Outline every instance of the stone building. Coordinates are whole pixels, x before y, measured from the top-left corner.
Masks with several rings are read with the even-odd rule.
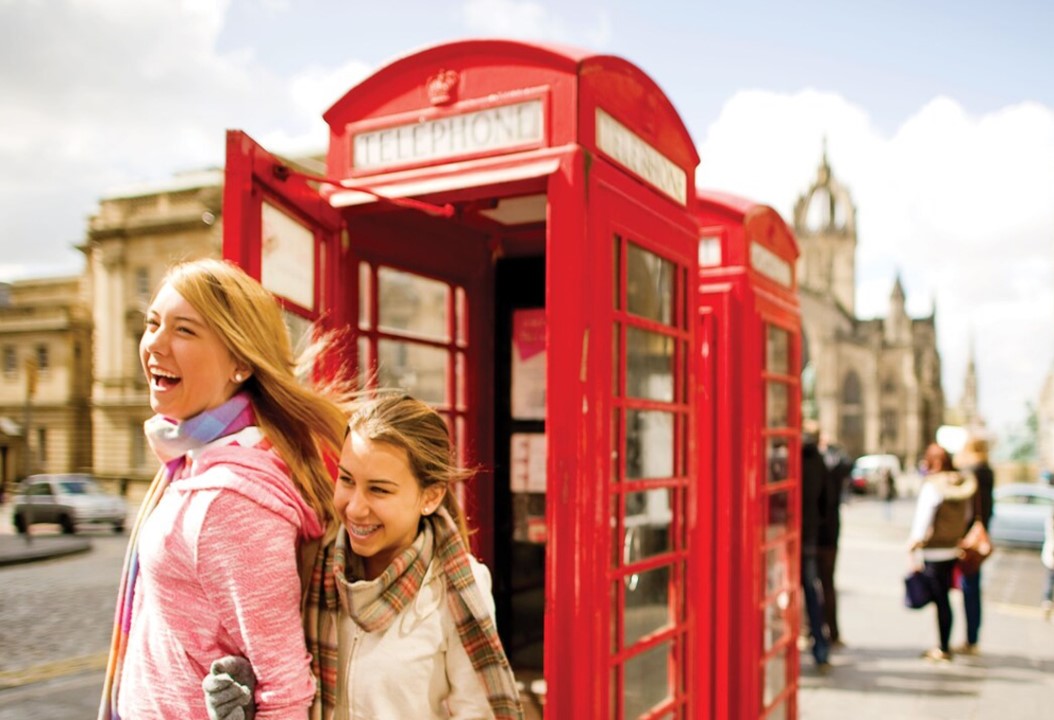
[[[145,184],[110,193],[100,199],[98,210],[90,220],[83,250],[87,257],[86,273],[91,289],[91,304],[95,327],[94,354],[94,380],[91,395],[91,423],[94,428],[94,473],[124,490],[129,484],[144,483],[152,478],[159,464],[144,439],[143,424],[150,416],[148,389],[139,358],[139,343],[145,323],[145,312],[167,269],[176,262],[222,256],[222,222],[223,170],[218,168],[177,174],[167,181]],[[321,156],[305,156],[289,161],[309,172],[322,172],[324,167]]]
[[[100,479],[112,481],[123,489],[129,481],[148,481],[157,470],[157,460],[144,441],[143,423],[150,415],[147,386],[140,363],[138,345],[144,328],[145,311],[166,269],[175,262],[222,254],[221,220],[223,170],[209,170],[177,175],[167,182],[132,187],[100,199],[97,213],[90,219],[85,246],[95,332],[91,423],[94,428],[94,472]]]
[[[0,286],[0,482],[5,487],[25,475],[40,472],[90,472],[92,465],[92,425],[88,418],[92,370],[91,364],[92,318],[84,279],[80,277],[56,277],[18,281]]]
[[[803,412],[818,420],[821,432],[852,455],[887,453],[898,455],[903,463],[914,465],[943,422],[944,400],[940,382],[941,362],[937,347],[935,309],[928,317],[912,318],[906,313],[904,289],[899,277],[893,280],[887,314],[884,318],[862,319],[855,314],[855,260],[857,245],[856,210],[848,190],[833,177],[825,150],[814,183],[796,202],[793,223],[801,251],[798,267],[803,327]]]

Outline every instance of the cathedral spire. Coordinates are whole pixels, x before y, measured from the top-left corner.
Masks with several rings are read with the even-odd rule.
[[[900,270],[898,269],[896,273],[894,285],[891,292],[891,303],[898,303],[902,308],[905,298],[905,293],[903,287]]]
[[[979,414],[978,389],[973,332],[971,328],[969,343],[968,359],[962,394],[959,404],[960,421],[964,427],[975,429],[983,427],[984,423]]]
[[[884,333],[886,341],[891,344],[900,344],[910,341],[911,329],[910,331],[911,322],[907,314],[905,304],[905,294],[899,268],[898,267],[890,297],[890,303],[888,313],[884,321]]]

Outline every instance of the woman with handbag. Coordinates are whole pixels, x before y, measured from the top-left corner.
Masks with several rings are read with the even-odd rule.
[[[925,451],[922,467],[926,478],[919,492],[909,540],[909,549],[918,570],[921,561],[921,570],[928,580],[937,612],[939,645],[924,652],[922,657],[935,661],[950,661],[952,656],[949,644],[952,624],[952,615],[949,597],[954,567],[959,556],[959,542],[965,533],[972,510],[973,497],[976,491],[976,482],[972,476],[959,473],[954,468],[948,452],[934,442]]]
[[[967,440],[962,451],[961,460],[966,472],[971,473],[976,481],[977,487],[973,503],[973,522],[979,522],[987,540],[987,530],[992,513],[993,499],[994,473],[988,462],[987,443],[983,438],[972,437]],[[982,615],[982,610],[980,561],[984,558],[973,554],[973,562],[968,563],[960,562],[962,573],[961,586],[966,624],[966,643],[953,649],[957,653],[967,655],[976,655],[980,652],[978,646]]]

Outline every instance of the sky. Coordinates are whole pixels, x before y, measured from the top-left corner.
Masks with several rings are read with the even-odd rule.
[[[947,404],[959,403],[970,353],[976,360],[981,411],[995,433],[1021,425],[1054,360],[1054,52],[1050,50],[1054,5],[1046,0],[904,0],[717,2],[710,0],[413,0],[370,3],[354,0],[0,0],[0,194],[0,280],[79,273],[84,259],[76,249],[102,196],[142,182],[163,181],[178,173],[223,164],[225,129],[240,128],[278,154],[321,151],[327,140],[321,114],[353,85],[391,60],[427,46],[463,38],[504,37],[572,45],[628,59],[657,81],[681,115],[701,154],[696,183],[770,204],[790,222],[794,203],[815,179],[824,143],[835,178],[848,187],[857,210],[857,316],[884,316],[897,274],[905,287],[908,313],[921,318],[935,309]]]

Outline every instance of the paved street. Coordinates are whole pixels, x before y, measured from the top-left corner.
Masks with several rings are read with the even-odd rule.
[[[888,507],[874,500],[855,500],[843,509],[843,539],[838,568],[843,635],[849,646],[835,655],[832,674],[820,677],[811,668],[808,653],[802,653],[800,720],[842,720],[850,710],[854,720],[921,720],[1049,717],[1049,699],[1054,696],[1054,624],[1043,622],[1037,605],[1044,577],[1037,551],[1001,548],[984,567],[985,618],[981,641],[983,656],[957,659],[948,665],[932,665],[917,656],[936,641],[936,621],[932,606],[919,611],[906,610],[901,603],[901,576],[906,566],[904,544],[913,504],[907,499]],[[126,536],[88,529],[84,534],[93,544],[89,552],[46,561],[0,568],[0,720],[93,719],[102,681],[102,671]],[[964,630],[959,594],[955,593],[953,643],[961,642]],[[0,518],[0,535],[11,535],[7,514]]]
[[[837,576],[842,634],[848,647],[834,655],[832,673],[819,677],[811,667],[811,656],[803,651],[799,715],[801,720],[841,720],[850,715],[856,720],[952,720],[1050,717],[1050,701],[1054,694],[1054,624],[1044,622],[1038,607],[1045,574],[1036,550],[999,548],[982,570],[984,604],[979,657],[956,657],[952,663],[934,665],[918,657],[921,652],[937,643],[936,614],[932,605],[916,611],[902,607],[902,576],[908,565],[904,544],[913,509],[912,500],[899,501],[887,510],[881,502],[856,500],[843,508],[843,531]],[[965,626],[960,593],[953,590],[953,646],[964,641]]]
[[[93,718],[97,707],[113,616],[117,584],[128,534],[115,535],[107,529],[88,529],[80,532],[91,542],[92,550],[67,557],[0,568],[0,677],[0,720],[41,720]],[[4,506],[0,520],[0,534],[11,536],[10,511]],[[36,526],[34,532],[45,536],[58,532],[46,526]]]

